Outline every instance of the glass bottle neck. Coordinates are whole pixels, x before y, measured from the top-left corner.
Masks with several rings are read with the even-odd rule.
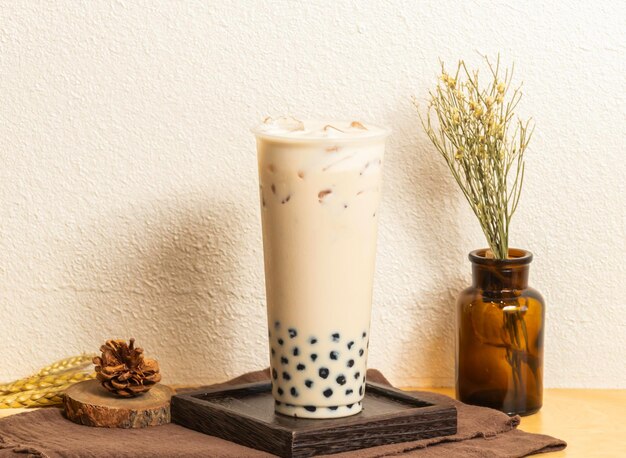
[[[528,286],[529,264],[523,264],[519,265],[511,264],[500,264],[484,265],[472,263],[473,287],[488,291],[509,291],[526,289]]]

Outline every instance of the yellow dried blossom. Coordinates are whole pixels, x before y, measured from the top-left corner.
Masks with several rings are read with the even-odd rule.
[[[504,83],[501,82],[497,84],[497,90],[498,94],[504,94],[506,87]]]
[[[500,94],[496,97],[496,101],[498,104],[502,104],[503,102],[503,96],[504,95]]]
[[[493,105],[494,101],[494,98],[490,96],[488,96],[487,98],[486,96],[485,103],[488,108],[489,108]]]
[[[488,124],[487,134],[492,137],[499,139],[502,139],[503,135],[503,129],[501,124],[498,124],[494,121]]]
[[[460,122],[460,117],[459,110],[457,109],[455,109],[452,115],[452,122],[454,125],[458,125]]]
[[[441,78],[442,80],[448,87],[453,88],[456,86],[456,80],[448,75],[446,72],[443,72]]]
[[[482,107],[478,106],[476,106],[474,110],[474,115],[477,119],[481,117],[483,113],[483,111]]]

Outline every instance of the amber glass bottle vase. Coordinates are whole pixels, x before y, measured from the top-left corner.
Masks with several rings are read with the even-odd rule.
[[[486,257],[487,248],[470,252],[469,258],[472,263],[473,285],[462,292],[457,303],[456,391],[458,399],[466,403],[495,408],[508,414],[530,415],[542,407],[544,326],[545,303],[539,292],[528,286],[529,268],[533,256],[530,252],[518,249],[509,249],[509,258],[501,260]]]

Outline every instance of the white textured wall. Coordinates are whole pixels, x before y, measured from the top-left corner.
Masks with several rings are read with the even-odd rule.
[[[349,1],[254,2],[76,1],[0,1],[0,379],[11,379],[59,357],[97,348],[107,337],[134,337],[160,360],[167,382],[211,382],[266,364],[262,256],[254,143],[248,128],[267,114],[293,113],[306,117],[358,118],[389,124],[395,129],[388,146],[375,293],[371,362],[399,385],[453,384],[453,306],[455,294],[470,281],[467,251],[484,245],[479,227],[421,129],[409,97],[424,98],[435,81],[439,57],[452,64],[460,56],[476,64],[479,52],[514,60],[525,85],[523,112],[536,118],[537,130],[528,154],[525,192],[513,229],[512,244],[535,252],[530,280],[547,298],[546,382],[548,386],[626,387],[625,211],[626,81],[625,7],[623,2]]]

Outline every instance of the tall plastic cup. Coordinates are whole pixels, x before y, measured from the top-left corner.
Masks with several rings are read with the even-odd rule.
[[[268,119],[253,131],[257,138],[271,372],[275,411],[292,417],[331,418],[353,415],[361,412],[365,386],[378,218],[384,149],[389,130],[356,122],[301,122],[291,118],[281,118],[276,120]]]

